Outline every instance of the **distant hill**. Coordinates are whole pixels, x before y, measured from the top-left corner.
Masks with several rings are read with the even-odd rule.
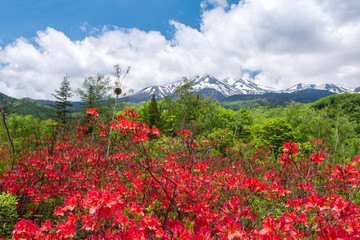
[[[348,116],[356,125],[355,131],[360,135],[360,93],[351,93],[353,94],[345,93],[342,94],[338,94],[326,97],[319,100],[311,104],[311,107],[318,109],[326,109],[327,113],[330,117],[336,117],[339,113],[340,115],[344,114]]]
[[[336,94],[329,91],[324,90],[310,89],[305,89],[303,90],[296,91],[289,93],[266,93],[262,94],[242,95],[237,95],[231,96],[227,98],[220,102],[222,106],[235,110],[242,108],[250,108],[259,106],[276,105],[281,105],[290,104],[291,102],[304,103],[312,103],[322,98]]]
[[[347,93],[342,93],[344,94],[338,94],[326,97],[319,100],[311,104],[311,107],[318,109],[322,109],[327,108],[329,113],[329,114],[333,114],[335,115],[341,111],[350,116],[352,120],[360,124],[360,93],[355,93],[351,94]]]
[[[43,105],[50,106],[51,109],[51,106],[55,104],[56,102],[52,100],[32,100],[35,101]],[[82,102],[78,101],[73,101],[75,102],[71,102],[72,108],[75,111],[79,110],[81,107]]]
[[[5,110],[8,113],[13,111],[16,110],[16,114],[23,115],[32,115],[38,117],[46,118],[50,118],[51,114],[51,107],[40,103],[34,100],[30,99],[18,99],[10,97],[2,93],[0,93],[0,106],[2,106]]]

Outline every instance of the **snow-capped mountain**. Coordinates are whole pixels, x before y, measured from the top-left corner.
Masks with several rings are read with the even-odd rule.
[[[193,83],[193,87],[194,93],[198,93],[205,97],[211,96],[216,99],[220,100],[233,95],[250,94],[263,94],[263,93],[275,91],[274,89],[269,88],[258,85],[253,82],[247,80],[241,79],[235,79],[229,78],[221,81],[210,75],[206,75],[202,76],[196,76],[190,79]],[[184,82],[181,80],[174,83],[163,86],[153,86],[145,88],[129,97],[134,101],[143,101],[150,98],[155,93],[156,98],[160,99],[167,95],[173,98],[175,88],[182,84]]]
[[[181,82],[183,81],[177,81],[177,82],[163,86],[151,86],[143,89],[137,92],[130,96],[131,100],[131,101],[138,102],[144,101],[151,98],[154,93],[157,99],[161,99],[167,95],[172,96],[174,95],[175,88],[183,83]]]
[[[241,91],[238,89],[221,81],[218,80],[214,77],[210,75],[206,75],[202,76],[197,76],[191,79],[193,83],[193,88],[195,93],[200,93],[204,91],[210,92],[208,91],[215,91],[221,94],[223,97],[227,97],[232,95],[241,94]]]
[[[214,98],[220,100],[236,95],[255,95],[269,93],[296,93],[305,90],[311,90],[318,91],[327,91],[333,93],[343,93],[347,92],[349,93],[360,92],[360,88],[349,88],[338,86],[334,84],[322,84],[320,85],[299,83],[285,90],[278,90],[257,84],[249,80],[238,78],[240,79],[228,78],[223,80],[219,80],[210,75],[205,75],[203,76],[197,76],[190,79],[193,83],[193,87],[194,93],[198,93],[205,97],[209,96]],[[174,98],[174,90],[184,82],[181,80],[164,86],[153,86],[145,88],[130,96],[131,100],[137,102],[144,101],[151,98],[154,93],[156,98],[160,99],[167,95]]]
[[[307,84],[299,83],[295,85],[283,91],[283,92],[290,93],[302,90],[308,89],[325,90],[334,93],[351,93],[356,92],[354,88],[350,88],[338,86],[334,84],[322,84],[318,85],[312,84]]]
[[[252,81],[240,78],[238,79],[231,78],[227,78],[222,81],[222,82],[228,85],[232,86],[237,89],[242,93],[239,94],[261,94],[269,92],[277,92],[277,90],[272,88],[260,85],[253,82]]]

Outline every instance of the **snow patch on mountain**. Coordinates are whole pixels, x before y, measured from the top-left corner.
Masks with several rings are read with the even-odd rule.
[[[229,85],[237,89],[242,93],[239,94],[261,94],[269,92],[275,92],[278,91],[272,88],[260,85],[253,82],[252,81],[240,78],[238,79],[231,78],[227,78],[223,80],[224,83]]]
[[[355,88],[350,88],[346,87],[338,86],[334,84],[328,84],[328,83],[316,85],[317,84],[307,84],[299,83],[295,85],[283,91],[283,92],[290,93],[302,90],[308,89],[325,90],[330,92],[339,94],[340,93],[353,93],[355,92]]]
[[[201,77],[197,76],[191,79],[193,82],[193,86],[194,92],[199,92],[204,89],[212,89],[218,92],[227,97],[232,95],[241,94],[241,92],[237,89],[216,79],[215,77],[208,75],[206,75]]]

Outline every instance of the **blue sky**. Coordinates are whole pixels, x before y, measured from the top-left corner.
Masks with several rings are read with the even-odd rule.
[[[14,0],[12,1],[2,1],[0,11],[0,44],[3,46],[14,41],[19,37],[23,37],[31,39],[37,31],[51,27],[63,32],[72,40],[81,40],[96,29],[101,29],[105,26],[110,27],[115,26],[123,28],[137,28],[146,31],[159,31],[168,39],[172,37],[172,28],[169,24],[169,20],[175,20],[192,27],[199,29],[201,21],[201,16],[202,11],[201,4],[204,0],[74,0]],[[229,4],[239,2],[235,0],[228,0]],[[208,5],[209,9],[214,5]]]
[[[99,73],[112,77],[113,65],[118,64],[124,68],[131,65],[131,70],[125,81],[126,88],[137,90],[152,85],[164,85],[181,79],[185,76],[190,78],[196,75],[210,74],[220,79],[228,77],[251,79],[259,84],[282,90],[298,83],[333,83],[348,87],[360,87],[360,0],[303,0],[299,1],[277,0],[109,0],[1,0],[0,17],[0,92],[17,98],[28,97],[39,99],[51,99],[51,93],[58,88],[63,76],[69,75],[73,89],[80,88],[85,77]]]
[[[32,38],[37,31],[51,27],[63,32],[72,40],[79,40],[85,37],[89,33],[81,29],[85,27],[88,29],[101,28],[104,26],[116,26],[124,28],[137,28],[146,31],[157,30],[169,38],[172,30],[168,20],[173,19],[195,28],[199,28],[201,8],[199,0],[15,0],[1,2],[0,17],[0,39],[3,45],[14,41],[20,37]]]

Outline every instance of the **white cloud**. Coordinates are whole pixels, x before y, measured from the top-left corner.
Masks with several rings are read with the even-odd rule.
[[[87,30],[88,23],[86,22],[84,22],[80,27],[81,31],[86,32]]]
[[[40,31],[32,41],[28,39],[20,39],[0,49],[0,92],[16,97],[50,98],[65,74],[69,74],[73,89],[80,87],[85,77],[99,73],[110,74],[115,63],[123,67],[131,66],[131,71],[125,80],[127,88],[139,89],[151,85],[166,84],[180,79],[184,76],[190,77],[208,73],[220,78],[247,76],[248,71],[262,71],[254,80],[258,83],[276,88],[285,88],[299,82],[310,83],[335,83],[340,85],[356,87],[360,86],[360,9],[359,0],[331,0],[327,1],[313,0],[292,1],[284,0],[249,0],[244,3],[233,4],[229,9],[225,0],[209,0],[201,4],[212,4],[217,7],[203,10],[201,26],[199,30],[174,21],[169,21],[174,28],[174,38],[169,41],[158,31],[145,32],[138,29],[105,28],[96,34],[78,41],[72,41],[63,33],[52,28]]]
[[[201,7],[202,9],[206,9],[209,5],[212,6],[216,7],[220,7],[224,8],[228,6],[227,0],[205,0],[201,2]]]

